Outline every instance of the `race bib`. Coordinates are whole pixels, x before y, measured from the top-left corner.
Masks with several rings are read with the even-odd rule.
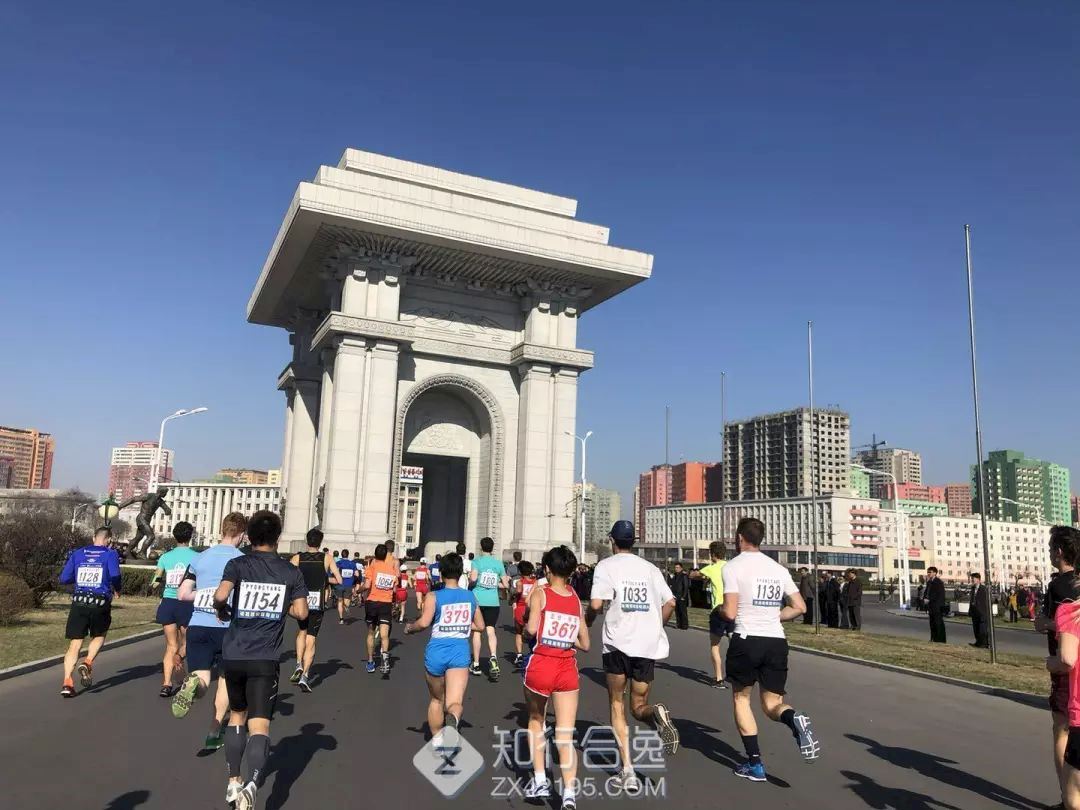
[[[754,580],[752,595],[752,604],[756,606],[773,607],[779,607],[783,606],[784,596],[783,581],[778,578],[769,578],[759,577]]]
[[[473,607],[471,602],[461,602],[443,605],[435,623],[432,627],[432,638],[467,638],[471,628]]]
[[[354,574],[354,570],[349,568],[339,568],[343,580],[353,578]]]
[[[387,573],[377,573],[374,582],[376,588],[382,590],[392,590],[394,587],[395,579],[394,575]]]
[[[523,583],[522,588],[522,595],[523,601],[528,602],[528,600],[532,590],[536,587],[535,583]]]
[[[498,585],[499,578],[498,574],[492,571],[484,571],[478,575],[478,580],[477,580],[479,587],[490,589],[495,589]]]
[[[427,579],[427,572],[423,571],[418,571],[414,574],[417,581],[423,581]]]
[[[540,629],[540,643],[555,648],[567,649],[574,646],[578,636],[580,624],[580,615],[574,615],[545,610],[543,623]]]
[[[103,581],[103,568],[99,565],[83,566],[78,567],[76,575],[76,587],[87,588],[99,587]]]
[[[322,608],[322,590],[315,590],[307,592],[307,602],[309,611],[320,611]]]
[[[286,586],[282,584],[242,581],[240,587],[237,608],[237,618],[246,619],[267,619],[274,620],[281,619],[285,612],[285,594]]]
[[[177,588],[182,582],[187,569],[184,565],[183,567],[176,567],[167,571],[165,579],[167,588]]]
[[[650,610],[650,591],[647,581],[623,581],[620,586],[619,592],[620,596],[620,607],[623,612],[642,612]]]
[[[214,614],[216,612],[213,605],[213,598],[217,588],[203,588],[196,591],[194,602],[194,610],[210,614]]]

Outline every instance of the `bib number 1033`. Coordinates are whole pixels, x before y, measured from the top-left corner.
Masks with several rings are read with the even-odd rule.
[[[286,586],[282,584],[243,581],[240,586],[237,607],[237,617],[242,618],[252,618],[279,619],[284,613],[285,590]]]

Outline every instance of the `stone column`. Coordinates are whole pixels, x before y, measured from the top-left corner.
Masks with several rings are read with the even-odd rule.
[[[295,543],[301,540],[311,526],[312,481],[320,382],[309,379],[295,379],[291,382],[295,389],[293,403],[293,423],[290,442],[288,479],[285,488],[286,495],[284,538],[287,543]]]
[[[367,368],[368,342],[365,338],[342,337],[337,348],[333,367],[332,398],[333,419],[328,438],[323,528],[330,545],[352,542],[354,538],[354,516],[363,430]]]
[[[285,390],[287,407],[286,410],[286,417],[285,436],[282,456],[281,469],[281,497],[286,497],[285,483],[288,479],[288,471],[292,437],[294,394],[294,388],[290,386]]]
[[[396,416],[399,348],[396,342],[377,340],[370,349],[368,383],[365,397],[366,409],[362,445],[362,464],[360,482],[357,493],[354,527],[359,541],[372,545],[388,539],[391,499],[393,446]]]
[[[554,401],[551,366],[538,363],[527,363],[520,366],[518,437],[514,526],[514,539],[524,550],[537,551],[549,548],[551,543],[549,514],[552,510],[552,485],[550,460],[553,450],[551,438]]]
[[[567,504],[573,500],[573,488],[575,473],[575,455],[579,444],[575,438],[577,385],[579,372],[575,369],[559,367],[553,377],[554,389],[553,397],[554,405],[551,440],[552,444],[551,466],[552,476],[550,513],[552,524],[550,541],[552,545],[571,544],[574,528],[579,524],[574,505],[567,510]]]
[[[316,442],[316,464],[314,470],[311,507],[313,515],[318,519],[316,508],[321,486],[324,493],[324,518],[325,516],[325,485],[327,478],[327,467],[333,429],[333,368],[336,351],[336,345],[320,350],[320,362],[322,374],[319,415]]]

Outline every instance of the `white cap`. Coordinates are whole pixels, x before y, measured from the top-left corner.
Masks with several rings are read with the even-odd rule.
[[[403,562],[400,566],[400,570],[405,571],[407,570],[407,565],[404,563]]]
[[[426,557],[421,557],[420,559],[420,563],[426,564],[427,562],[427,561]]]

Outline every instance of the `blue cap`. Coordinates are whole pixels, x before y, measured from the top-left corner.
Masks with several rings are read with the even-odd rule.
[[[610,532],[611,538],[615,540],[634,540],[635,534],[633,522],[626,520],[618,520],[613,525]]]

